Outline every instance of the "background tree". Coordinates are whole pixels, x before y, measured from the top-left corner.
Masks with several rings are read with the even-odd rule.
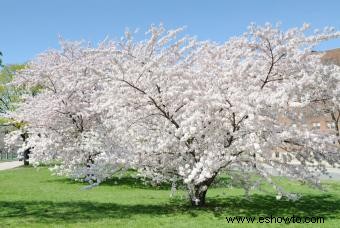
[[[12,80],[16,72],[20,70],[25,68],[25,64],[17,64],[13,65],[3,66],[0,72],[0,116],[1,138],[1,144],[4,152],[6,147],[2,143],[4,139],[6,134],[14,130],[18,129],[23,125],[14,122],[10,117],[9,119],[8,112],[15,110],[15,104],[20,101],[20,98],[25,91],[25,88],[16,87],[9,84]],[[19,147],[15,147],[10,149],[7,153],[16,154],[15,150]],[[24,159],[25,163],[28,162]],[[18,156],[24,156],[22,154]]]
[[[16,65],[3,66],[2,70],[0,72],[0,113],[1,113],[3,117],[7,112],[12,110],[15,108],[14,106],[20,99],[21,94],[25,92],[24,91],[23,88],[19,88],[12,86],[9,84],[13,79],[15,73],[25,68],[25,64],[14,64]]]
[[[94,101],[94,91],[100,91],[98,76],[91,70],[101,61],[92,53],[87,53],[90,49],[78,42],[72,43],[61,40],[62,52],[50,51],[40,56],[34,61],[30,62],[25,70],[21,71],[12,85],[29,89],[39,87],[39,93],[24,96],[19,108],[10,113],[10,117],[18,122],[27,123],[20,131],[14,132],[6,139],[11,144],[16,144],[24,135],[26,140],[23,142],[21,151],[31,150],[30,160],[35,166],[41,162],[57,164],[53,169],[57,174],[69,176],[74,179],[85,180],[94,183],[99,182],[109,176],[118,169],[123,168],[125,161],[117,156],[124,150],[115,144],[117,139],[109,137],[103,122],[103,113],[98,112],[97,105]]]
[[[2,52],[0,50],[0,67],[4,66],[2,64]]]

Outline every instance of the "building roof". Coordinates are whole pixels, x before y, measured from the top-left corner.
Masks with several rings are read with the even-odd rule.
[[[334,49],[326,51],[325,52],[325,53],[322,58],[325,63],[332,63],[340,66],[340,48],[336,48],[338,49]]]

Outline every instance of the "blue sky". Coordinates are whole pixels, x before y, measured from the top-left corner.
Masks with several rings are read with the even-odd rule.
[[[0,49],[3,53],[3,60],[5,64],[22,63],[33,58],[39,53],[51,48],[58,48],[58,35],[71,40],[78,40],[82,39],[96,43],[108,36],[114,39],[121,37],[126,27],[133,29],[138,28],[144,32],[150,24],[158,24],[162,21],[167,28],[172,28],[180,26],[187,26],[186,33],[195,36],[199,39],[207,39],[219,41],[223,41],[232,36],[243,34],[250,22],[261,24],[268,22],[275,23],[280,21],[284,29],[296,26],[301,26],[303,22],[311,23],[314,28],[321,28],[325,26],[333,26],[340,31],[340,0],[256,0],[162,0],[57,0],[0,0]],[[322,44],[318,48],[322,50],[340,47],[340,39]]]

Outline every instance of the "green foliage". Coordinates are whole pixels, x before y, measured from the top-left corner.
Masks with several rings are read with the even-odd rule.
[[[39,92],[40,93],[41,90],[43,90],[43,86],[39,85],[36,85],[36,86],[29,88],[29,91],[32,96],[36,96]]]
[[[2,55],[2,52],[0,50],[0,67],[4,66],[2,64],[2,57],[1,59]]]
[[[27,66],[23,64],[14,65],[4,66],[0,72],[0,126],[5,134],[11,131],[21,129],[26,125],[26,123],[17,121],[13,119],[6,118],[6,113],[14,110],[20,102],[23,94],[29,94],[35,96],[43,88],[39,85],[32,88],[26,88],[23,86],[15,86],[8,84],[13,80],[15,73],[26,68]]]
[[[338,227],[340,220],[340,183],[333,181],[325,183],[326,192],[311,189],[296,182],[290,182],[284,179],[280,179],[285,187],[292,191],[305,194],[301,199],[295,202],[283,200],[277,201],[273,195],[258,192],[249,198],[244,197],[244,191],[236,186],[232,189],[220,188],[214,188],[209,191],[207,206],[203,208],[193,208],[188,206],[184,191],[179,191],[174,199],[169,197],[170,192],[169,188],[157,188],[146,185],[130,176],[116,177],[90,190],[81,190],[87,184],[72,181],[63,177],[52,176],[46,167],[37,170],[30,167],[4,171],[0,171],[0,227],[133,227],[244,227],[263,227],[263,224],[227,224],[225,217],[230,216],[306,216],[325,216],[325,224],[308,225],[312,227]],[[283,224],[265,224],[265,227],[282,227]],[[289,224],[289,227],[303,227],[307,225]],[[270,192],[270,186],[264,186]]]
[[[18,65],[14,65],[4,66],[3,68],[0,72],[0,113],[4,114],[5,113],[14,109],[15,108],[15,104],[20,101],[21,94],[25,91],[24,88],[16,87],[8,85],[8,83],[12,81],[15,73],[16,72],[25,68],[27,66],[22,64],[16,64]],[[0,124],[8,123],[9,122],[13,122],[13,120],[5,119],[7,118],[0,118]]]
[[[4,124],[8,122],[8,119],[6,118],[0,117],[0,125]]]
[[[14,65],[4,66],[4,67],[0,72],[0,96],[8,95],[5,93],[10,90],[11,91],[16,94],[10,98],[14,99],[12,100],[15,102],[19,101],[20,96],[24,93],[28,93],[32,95],[33,96],[37,95],[43,88],[41,85],[37,85],[30,88],[22,87],[12,87],[7,84],[8,83],[9,83],[13,80],[15,73],[26,68],[28,66],[24,64],[16,64]]]
[[[13,64],[15,65],[4,66],[0,73],[0,83],[2,84],[10,82],[13,79],[14,73],[25,68],[27,66],[23,64]]]

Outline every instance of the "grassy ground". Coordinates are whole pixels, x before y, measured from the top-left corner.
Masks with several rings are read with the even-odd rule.
[[[295,183],[283,181],[287,188],[295,192],[303,193],[304,197],[295,202],[285,201],[277,201],[273,195],[256,193],[248,199],[243,197],[243,190],[236,188],[231,189],[215,188],[208,191],[207,200],[208,206],[200,209],[195,209],[187,206],[185,199],[180,199],[184,192],[179,192],[177,197],[170,199],[170,190],[146,186],[130,177],[117,178],[90,190],[82,190],[85,184],[77,183],[61,177],[51,176],[46,168],[37,169],[21,167],[16,169],[0,172],[0,227],[146,227],[261,227],[281,227],[283,224],[228,224],[225,217],[230,216],[322,216],[326,218],[324,224],[290,224],[289,227],[339,227],[340,219],[340,183],[330,182],[325,183],[326,193],[318,190],[313,190]]]

